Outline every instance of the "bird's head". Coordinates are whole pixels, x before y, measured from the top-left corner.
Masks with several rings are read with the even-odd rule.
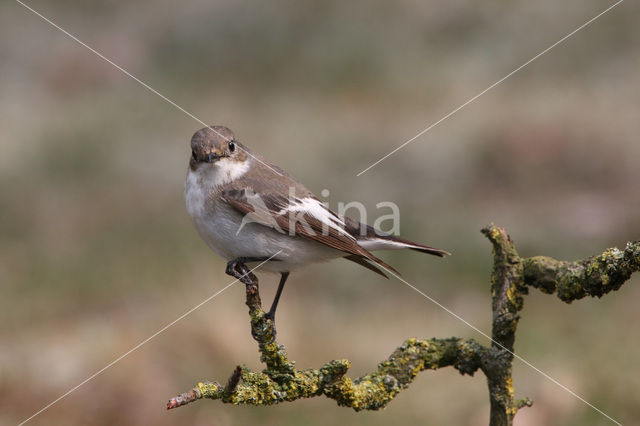
[[[247,152],[236,139],[232,131],[226,127],[217,125],[199,129],[193,136],[191,140],[191,152],[190,167],[193,170],[204,165],[213,166],[217,165],[222,161],[228,165],[228,162],[241,163],[247,161]]]

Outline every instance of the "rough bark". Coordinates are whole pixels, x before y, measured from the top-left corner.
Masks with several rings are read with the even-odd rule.
[[[175,408],[203,398],[215,399],[234,404],[270,405],[282,402],[323,395],[357,411],[382,409],[423,370],[452,366],[462,374],[472,375],[478,370],[482,370],[487,379],[490,403],[490,425],[511,425],[516,412],[522,407],[532,405],[529,399],[514,399],[512,369],[515,336],[524,300],[530,286],[546,293],[556,293],[559,298],[568,303],[588,295],[600,297],[619,288],[636,271],[640,270],[640,242],[628,243],[624,251],[614,248],[608,249],[601,255],[575,262],[560,261],[544,256],[521,258],[505,230],[492,224],[482,230],[493,246],[494,259],[491,280],[492,304],[492,341],[489,347],[480,344],[472,339],[451,338],[409,339],[400,346],[371,373],[354,379],[347,377],[350,361],[345,359],[331,361],[318,369],[297,370],[294,362],[288,359],[285,348],[275,342],[275,327],[263,310],[257,285],[246,287],[246,303],[249,308],[252,335],[256,339],[265,369],[260,372],[254,372],[240,365],[236,368],[224,387],[216,382],[200,382],[193,389],[169,400],[167,409]]]

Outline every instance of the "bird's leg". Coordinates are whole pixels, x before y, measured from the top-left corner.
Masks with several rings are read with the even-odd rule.
[[[265,318],[270,319],[272,323],[273,331],[273,338],[271,342],[275,341],[276,333],[277,333],[275,323],[275,314],[280,297],[286,281],[289,275],[289,272],[282,272],[281,277],[278,288],[270,309],[265,315]]]
[[[275,315],[278,303],[286,281],[289,275],[289,272],[282,272],[281,277],[276,294],[272,303],[270,310],[266,313],[266,317],[270,319],[275,323]]]

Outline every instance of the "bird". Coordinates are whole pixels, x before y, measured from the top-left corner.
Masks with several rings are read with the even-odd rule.
[[[301,183],[281,168],[269,163],[238,140],[230,129],[224,126],[212,125],[196,131],[190,141],[191,152],[184,189],[186,207],[199,235],[212,250],[227,261],[226,273],[247,285],[253,285],[256,278],[248,267],[260,263],[263,270],[279,273],[280,279],[274,299],[266,316],[275,323],[275,313],[285,284],[291,272],[309,264],[344,258],[388,278],[383,270],[398,272],[370,252],[378,250],[409,249],[441,257],[449,255],[447,251],[411,241],[376,229],[346,216],[340,216],[332,211]]]

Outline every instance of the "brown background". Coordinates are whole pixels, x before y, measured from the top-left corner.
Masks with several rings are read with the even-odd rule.
[[[316,193],[329,188],[331,206],[356,199],[369,207],[371,224],[379,201],[393,201],[401,208],[401,234],[454,252],[446,261],[410,252],[381,254],[410,282],[487,332],[491,316],[489,295],[490,247],[478,230],[491,220],[508,229],[523,256],[544,254],[566,259],[583,258],[640,236],[639,192],[640,8],[629,0],[372,170],[356,179],[356,173],[606,8],[606,1],[346,1],[184,1],[29,2],[32,6],[205,121],[230,126],[243,142],[304,181]],[[0,421],[15,425],[231,281],[222,262],[201,243],[185,211],[182,195],[190,135],[201,126],[11,0],[0,4]],[[163,410],[167,398],[203,379],[225,380],[238,362],[260,369],[256,346],[250,337],[242,286],[236,285],[34,419],[32,424],[311,424],[487,424],[488,404],[485,377],[466,378],[451,369],[424,373],[383,412],[357,413],[321,398],[268,408],[235,407],[205,400],[169,413]],[[347,262],[339,261],[292,274],[278,313],[278,336],[300,368],[316,367],[333,358],[351,358],[354,376],[370,370],[407,337],[482,337],[398,281],[388,281]],[[516,352],[624,424],[640,418],[640,346],[638,342],[639,275],[623,288],[601,300],[583,300],[568,306],[535,290],[527,299],[516,343]],[[607,425],[600,415],[520,362],[515,363],[516,396],[534,398],[535,407],[519,412],[517,425]],[[262,278],[265,300],[270,300],[276,277]]]

